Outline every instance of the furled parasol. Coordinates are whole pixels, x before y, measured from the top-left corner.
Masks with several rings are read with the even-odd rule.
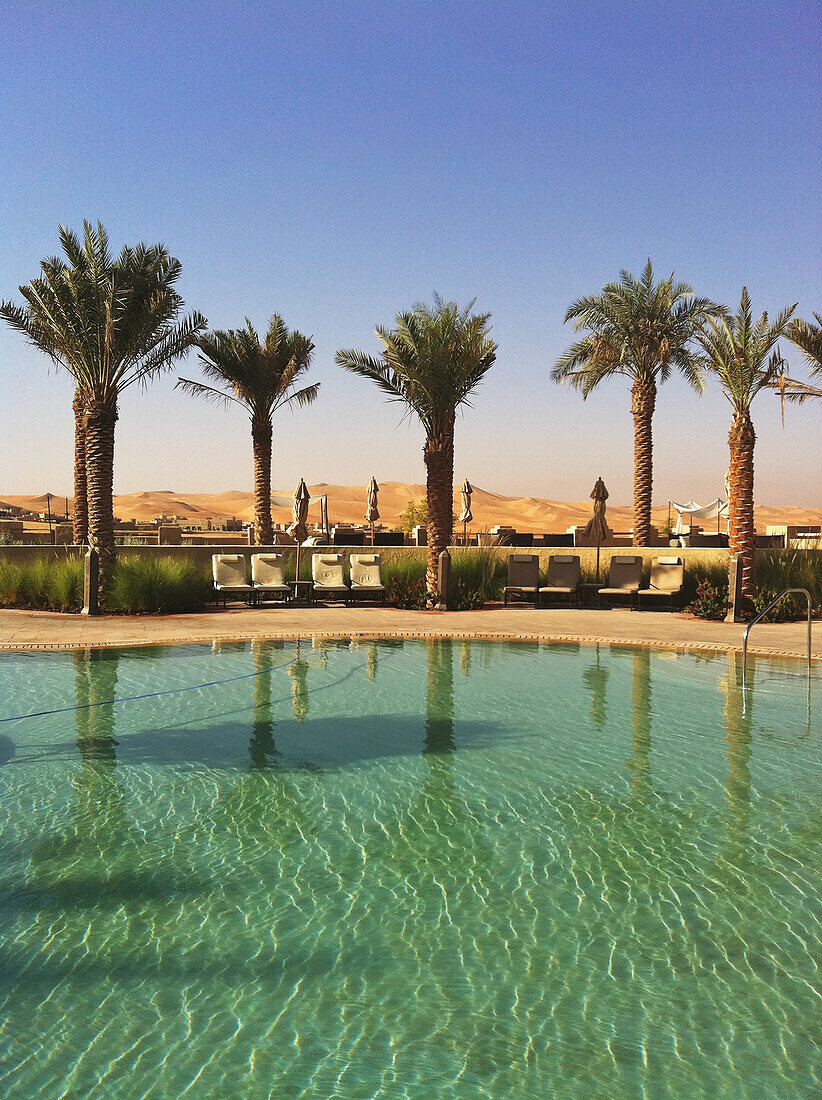
[[[608,539],[611,533],[605,518],[606,504],[609,494],[603,480],[599,477],[590,495],[591,499],[594,501],[592,518],[583,530],[584,537],[591,542],[595,542],[597,550],[596,568],[598,582],[600,573],[600,549],[603,542]]]
[[[381,517],[378,509],[377,500],[379,489],[376,479],[372,476],[369,484],[366,489],[367,499],[367,507],[365,515],[365,519],[371,526],[371,544],[374,545],[374,523]]]
[[[310,497],[305,481],[302,477],[293,495],[293,502],[292,515],[295,522],[287,529],[294,538],[297,546],[296,555],[296,568],[295,579],[299,581],[300,553],[301,544],[306,540],[308,533],[306,523],[308,516]]]
[[[471,500],[473,489],[467,477],[460,489],[462,505],[462,510],[459,517],[459,522],[463,523],[463,544],[467,546],[467,524],[473,520],[473,515],[471,509]]]

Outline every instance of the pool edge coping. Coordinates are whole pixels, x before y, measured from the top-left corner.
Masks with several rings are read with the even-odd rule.
[[[0,643],[0,653],[29,652],[66,652],[96,650],[220,644],[224,642],[342,640],[361,642],[399,640],[426,640],[529,643],[546,645],[576,644],[590,647],[603,645],[632,648],[655,649],[677,652],[742,653],[742,643],[701,641],[683,642],[629,638],[613,635],[578,635],[563,633],[483,632],[451,630],[430,630],[360,631],[348,629],[328,631],[314,630],[303,632],[291,630],[254,633],[211,634],[207,636],[158,638],[110,641],[50,642],[16,642]],[[777,649],[753,644],[748,646],[750,656],[777,659],[806,660],[807,652]],[[812,653],[812,663],[822,663],[822,657]]]

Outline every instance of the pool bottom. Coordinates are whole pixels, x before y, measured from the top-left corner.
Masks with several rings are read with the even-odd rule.
[[[3,1088],[9,1095],[160,1096],[234,1094],[253,1096],[811,1096],[820,1086],[820,1062],[813,1029],[820,997],[819,738],[805,737],[803,704],[792,681],[759,664],[753,707],[744,715],[733,664],[650,653],[434,644],[301,649],[286,645],[20,660],[14,673],[30,678],[18,701],[56,702],[70,685],[84,710],[12,726],[14,750],[3,769],[2,904]],[[164,690],[251,672],[248,680],[135,704],[93,705],[162,684]]]

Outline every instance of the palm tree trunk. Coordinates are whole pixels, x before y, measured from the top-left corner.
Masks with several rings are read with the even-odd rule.
[[[105,607],[105,599],[110,588],[115,557],[113,505],[113,472],[115,423],[117,419],[116,401],[88,403],[85,413],[85,435],[88,494],[88,546],[99,554],[99,596],[101,609]]]
[[[634,519],[633,546],[647,546],[650,540],[651,514],[653,479],[653,455],[652,422],[655,407],[656,385],[654,381],[646,382],[636,380],[632,388],[632,413],[634,420]]]
[[[738,555],[743,559],[742,592],[745,598],[753,598],[755,591],[754,519],[753,491],[754,487],[754,464],[755,432],[749,411],[735,412],[729,435],[730,460],[729,479],[729,547],[731,558]]]
[[[254,487],[255,521],[254,542],[259,545],[271,545],[273,541],[273,529],[271,513],[271,466],[272,444],[272,425],[270,420],[256,420],[252,421],[252,432],[254,471]]]
[[[453,484],[454,438],[452,421],[450,428],[440,440],[427,439],[425,448],[427,507],[427,591],[429,604],[436,604],[438,595],[438,560],[440,552],[449,546],[453,535]]]
[[[75,391],[73,406],[75,422],[74,477],[73,528],[73,540],[75,544],[84,545],[88,540],[88,513],[86,455],[85,412],[82,394],[78,387]]]

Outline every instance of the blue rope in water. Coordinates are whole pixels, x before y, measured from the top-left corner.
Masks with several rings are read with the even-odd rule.
[[[283,664],[258,671],[211,682],[128,697],[123,697],[104,701],[54,709],[41,712],[36,712],[8,717],[0,718],[0,724],[10,722],[20,721],[25,719],[49,716],[120,703],[143,700],[203,689],[261,676],[287,667],[299,658],[295,656]]]

